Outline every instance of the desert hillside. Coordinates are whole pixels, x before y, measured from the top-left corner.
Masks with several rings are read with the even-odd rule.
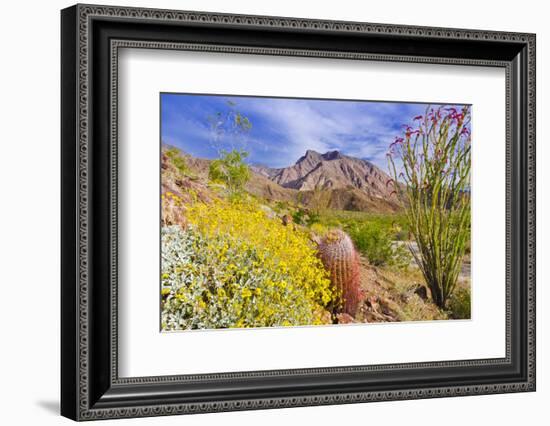
[[[246,189],[250,194],[273,201],[291,202],[315,209],[329,209],[353,211],[366,211],[376,213],[397,212],[402,208],[402,204],[388,183],[390,179],[389,175],[368,161],[344,155],[337,151],[332,151],[322,154],[309,150],[295,162],[297,163],[284,168],[271,168],[254,165],[250,166],[251,174],[250,180],[246,183]],[[197,158],[185,153],[181,152],[189,172],[202,180],[207,179],[210,160]]]

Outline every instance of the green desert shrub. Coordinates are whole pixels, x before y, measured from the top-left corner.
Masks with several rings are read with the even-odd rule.
[[[393,254],[390,260],[389,265],[395,268],[400,269],[408,269],[413,261],[413,256],[412,258],[411,252],[406,244],[402,244],[394,243],[393,250]]]
[[[305,214],[306,216],[305,210],[301,209],[297,209],[299,210],[294,211],[291,216],[294,223],[301,224],[305,224]]]
[[[289,203],[285,201],[276,201],[274,205],[272,207],[277,213],[281,213],[285,212],[286,213],[289,209]]]
[[[217,183],[222,183],[226,185],[231,195],[240,195],[245,184],[247,183],[251,176],[249,166],[244,162],[248,155],[247,151],[234,150],[228,151],[222,150],[218,159],[211,161],[209,168],[209,179]]]
[[[349,227],[347,229],[357,248],[362,254],[366,256],[369,262],[373,265],[378,266],[386,264],[390,262],[393,255],[392,241],[389,234],[382,226],[372,223],[363,223],[361,224],[356,224]]]
[[[292,213],[292,218],[295,223],[306,226],[310,226],[320,222],[320,216],[318,212],[310,210],[299,208]]]
[[[394,230],[394,239],[397,241],[407,241],[408,239],[409,234],[408,231],[401,229],[396,229],[398,230]]]
[[[409,266],[412,259],[409,249],[404,243],[399,244],[395,240],[395,231],[386,225],[375,221],[366,221],[357,223],[348,223],[345,229],[351,237],[358,251],[366,257],[370,264],[377,266],[389,266],[402,269]]]
[[[458,287],[455,291],[449,300],[448,307],[450,314],[451,318],[456,319],[471,319],[471,294],[470,290],[462,287]]]
[[[182,175],[187,176],[190,171],[185,159],[181,154],[181,152],[176,148],[170,148],[165,151],[166,155],[171,161],[174,166]]]

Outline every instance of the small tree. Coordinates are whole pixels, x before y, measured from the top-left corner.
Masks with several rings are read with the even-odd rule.
[[[250,178],[250,171],[245,161],[248,156],[248,152],[244,149],[246,144],[248,134],[252,127],[252,124],[249,119],[237,110],[236,103],[228,100],[226,104],[228,108],[223,112],[218,112],[208,117],[208,121],[210,125],[212,146],[217,150],[219,158],[211,162],[209,169],[209,179],[224,183],[232,196],[240,194],[245,184]],[[229,151],[223,147],[230,147]]]
[[[228,152],[222,150],[220,153],[220,158],[212,161],[209,168],[209,178],[213,181],[223,182],[227,187],[231,195],[237,195],[242,191],[243,187],[250,178],[250,169],[244,161],[248,154],[247,152],[243,151],[233,150]]]
[[[401,194],[406,201],[407,218],[418,247],[418,252],[409,247],[431,291],[433,301],[441,308],[445,308],[447,301],[455,289],[463,258],[468,245],[470,229],[470,153],[471,149],[470,124],[470,108],[466,106],[460,110],[453,107],[427,108],[425,115],[414,117],[415,126],[406,126],[404,133],[391,144],[388,154],[389,165],[393,178],[389,183],[393,184],[395,192]],[[399,166],[402,170],[398,173]]]

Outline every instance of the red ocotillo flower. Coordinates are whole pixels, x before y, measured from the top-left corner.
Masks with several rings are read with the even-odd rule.
[[[398,145],[403,143],[404,139],[399,137],[396,137],[394,141],[389,146],[390,151],[394,152],[393,151],[393,148]]]
[[[450,112],[449,116],[450,115],[455,115],[457,112],[456,108],[452,107],[450,108],[445,108],[445,111]]]

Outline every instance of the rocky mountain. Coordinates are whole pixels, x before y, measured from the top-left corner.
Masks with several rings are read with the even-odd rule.
[[[389,200],[393,199],[397,201],[396,195],[392,193],[393,189],[392,185],[388,183],[391,179],[389,175],[369,161],[345,155],[337,151],[330,151],[323,154],[308,149],[304,156],[300,157],[294,165],[280,169],[273,169],[263,168],[259,170],[261,174],[283,187],[304,191],[329,190],[343,190],[356,189],[370,196]]]

